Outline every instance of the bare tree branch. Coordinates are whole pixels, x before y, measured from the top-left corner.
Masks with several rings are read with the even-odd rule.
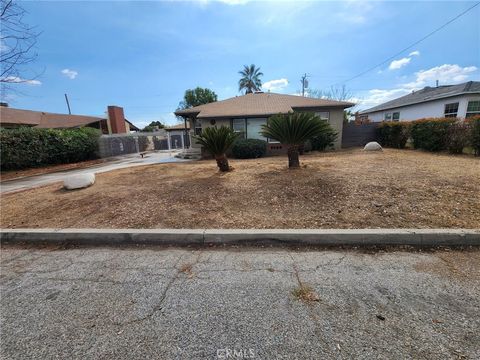
[[[36,31],[35,27],[30,26],[24,22],[26,12],[22,7],[12,0],[0,0],[0,21],[1,25],[0,48],[0,84],[2,88],[1,94],[2,98],[6,96],[6,89],[12,89],[6,84],[12,84],[27,83],[38,84],[37,75],[32,76],[26,75],[29,69],[25,66],[36,60],[38,55],[34,50],[40,33]]]

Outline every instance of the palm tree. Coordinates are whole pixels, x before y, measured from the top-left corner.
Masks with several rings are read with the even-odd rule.
[[[263,74],[260,70],[260,68],[256,68],[254,64],[250,65],[251,66],[244,65],[244,69],[238,73],[243,76],[241,78],[239,81],[239,91],[245,90],[245,94],[252,93],[261,89],[262,83],[260,78]]]
[[[328,132],[331,128],[327,121],[323,120],[319,117],[312,113],[299,112],[295,113],[280,114],[270,117],[267,124],[262,126],[262,136],[279,141],[280,143],[288,145],[288,154],[289,168],[297,168],[300,166],[299,159],[299,147],[303,146],[306,141],[316,136],[322,135],[323,133]]]
[[[219,128],[215,127],[210,127],[203,129],[201,135],[195,136],[194,137],[197,143],[201,145],[215,157],[219,170],[223,172],[230,171],[228,160],[225,154],[236,139],[238,134],[228,127],[223,126]]]

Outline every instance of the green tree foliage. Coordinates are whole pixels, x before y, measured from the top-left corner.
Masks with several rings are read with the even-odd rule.
[[[162,129],[166,126],[159,121],[152,121],[151,123],[142,129],[142,132],[152,132],[156,130],[157,129]]]
[[[184,98],[179,104],[178,110],[188,109],[189,108],[209,103],[217,101],[217,94],[213,91],[207,88],[196,87],[195,89],[189,89],[185,91]]]
[[[227,150],[230,148],[237,138],[237,134],[230,128],[224,126],[220,127],[208,127],[202,130],[202,134],[194,137],[197,143],[201,145],[215,157],[219,170],[223,172],[230,171],[229,163],[226,154]]]
[[[239,91],[245,91],[245,94],[252,93],[255,91],[260,91],[262,84],[260,77],[264,75],[260,70],[260,68],[256,68],[254,64],[249,65],[251,66],[244,65],[244,69],[238,72],[242,76],[239,82]]]
[[[14,129],[0,129],[0,146],[1,168],[6,170],[11,169],[18,169],[42,166],[52,164],[68,163],[81,161],[95,158],[98,148],[98,139],[101,133],[96,129],[87,127],[75,129],[48,129],[24,127]]]
[[[262,136],[279,141],[280,143],[288,146],[288,159],[290,168],[295,168],[300,166],[299,159],[299,147],[303,146],[306,141],[318,136],[320,136],[326,132],[331,131],[330,125],[315,114],[303,112],[295,112],[297,113],[281,114],[270,117],[267,124],[262,126]]]

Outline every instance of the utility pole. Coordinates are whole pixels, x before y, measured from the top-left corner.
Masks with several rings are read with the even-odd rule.
[[[304,98],[305,94],[305,89],[308,88],[308,84],[307,75],[306,73],[302,76],[301,80],[302,86],[302,95]]]
[[[65,98],[67,105],[69,113],[71,116],[71,111],[69,102],[67,94],[65,92],[64,96],[65,94]]]

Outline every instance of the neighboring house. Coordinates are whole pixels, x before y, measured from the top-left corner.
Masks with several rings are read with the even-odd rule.
[[[92,127],[101,130],[103,134],[116,134],[129,133],[132,131],[138,131],[139,129],[124,117],[123,108],[115,106],[108,106],[106,118],[80,115],[60,114],[36,111],[17,109],[7,107],[6,105],[0,106],[0,127],[7,128],[14,128],[22,126],[26,126],[42,128],[55,128],[60,129],[65,128]]]
[[[187,124],[183,123],[168,127],[164,129],[167,133],[168,145],[168,149],[178,149],[182,148],[184,149],[190,147],[190,136],[188,136],[190,129],[190,122],[185,123]]]
[[[426,87],[399,98],[374,107],[360,112],[357,118],[361,121],[369,120],[373,122],[388,121],[409,121],[423,118],[434,117],[450,117],[467,118],[476,115],[480,115],[480,82],[476,81],[470,81],[456,85],[449,85],[434,87]]]
[[[260,133],[262,125],[267,123],[269,117],[278,114],[284,114],[295,111],[312,112],[327,120],[339,134],[334,146],[337,149],[341,147],[344,114],[344,109],[355,105],[349,102],[323,99],[308,98],[299,96],[270,93],[257,92],[227,99],[183,110],[176,110],[175,115],[183,117],[185,121],[192,129],[187,130],[189,135],[200,134],[203,128],[214,126],[226,126],[231,128],[243,138],[267,140],[269,152],[281,149],[282,145],[263,137]],[[192,141],[192,147],[200,147],[196,143]],[[182,125],[183,130],[186,127]]]

